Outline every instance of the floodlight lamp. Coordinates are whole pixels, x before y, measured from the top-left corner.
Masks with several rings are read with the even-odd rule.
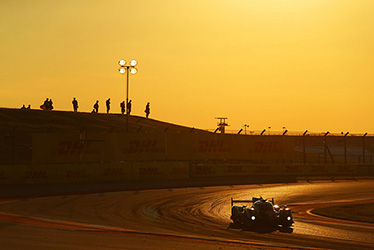
[[[130,61],[130,65],[132,66],[136,66],[137,65],[137,61],[133,59],[133,60]]]
[[[135,68],[131,68],[130,73],[132,74],[136,74],[137,73],[137,69]]]
[[[126,61],[122,59],[117,63],[121,66],[122,66],[126,65]]]
[[[121,68],[120,66],[119,71],[121,74],[125,74],[126,72],[126,68],[122,67]]]

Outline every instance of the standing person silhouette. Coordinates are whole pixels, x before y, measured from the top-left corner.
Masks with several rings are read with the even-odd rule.
[[[96,114],[97,112],[98,114],[99,104],[98,105],[99,101],[97,100],[93,107]]]
[[[51,110],[55,107],[53,107],[53,103],[52,99],[50,99],[48,105],[48,109],[46,110]]]
[[[132,100],[130,100],[127,105],[127,114],[130,115],[132,106]]]
[[[109,97],[106,101],[107,115],[109,113],[110,109],[110,99]]]
[[[125,101],[123,101],[120,103],[121,111],[122,116],[125,112]]]
[[[75,97],[74,97],[72,102],[73,106],[74,112],[77,112],[78,107],[78,103]]]
[[[47,97],[46,99],[42,105],[39,107],[43,110],[47,110],[48,108],[49,100]]]
[[[148,102],[145,109],[146,117],[147,119],[150,113],[150,103]]]

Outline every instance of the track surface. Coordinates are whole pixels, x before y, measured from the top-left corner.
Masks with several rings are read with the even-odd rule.
[[[374,244],[374,225],[337,220],[311,215],[307,211],[316,207],[349,202],[374,201],[374,181],[364,181],[350,182],[329,182],[263,185],[230,186],[218,187],[148,190],[106,193],[83,195],[75,195],[4,201],[0,205],[0,231],[1,249],[162,249],[261,249],[372,249]],[[232,227],[230,219],[230,197],[237,199],[246,199],[260,195],[266,198],[274,197],[276,203],[280,205],[288,204],[294,212],[295,225],[291,231],[269,229],[249,230]]]

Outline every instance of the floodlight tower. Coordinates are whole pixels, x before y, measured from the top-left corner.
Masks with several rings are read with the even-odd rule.
[[[128,112],[128,108],[129,84],[129,77],[130,73],[133,75],[137,73],[138,69],[134,67],[137,65],[137,61],[133,59],[133,60],[130,61],[130,65],[126,65],[126,61],[122,59],[117,63],[120,65],[119,72],[122,74],[127,74],[127,78],[126,97],[126,132],[128,132],[128,119],[129,115]]]

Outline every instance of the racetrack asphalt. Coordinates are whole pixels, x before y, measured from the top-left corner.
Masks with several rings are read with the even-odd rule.
[[[0,231],[1,249],[156,249],[293,249],[373,249],[374,224],[358,223],[321,217],[308,213],[312,208],[337,204],[374,201],[374,181],[368,180],[359,181],[313,182],[302,182],[290,184],[245,185],[190,188],[179,188],[125,191],[89,194],[62,195],[47,197],[3,200],[0,206]],[[292,230],[256,229],[234,228],[230,220],[230,197],[237,199],[250,199],[261,195],[265,198],[274,198],[278,205],[287,205],[293,210],[295,223]]]

